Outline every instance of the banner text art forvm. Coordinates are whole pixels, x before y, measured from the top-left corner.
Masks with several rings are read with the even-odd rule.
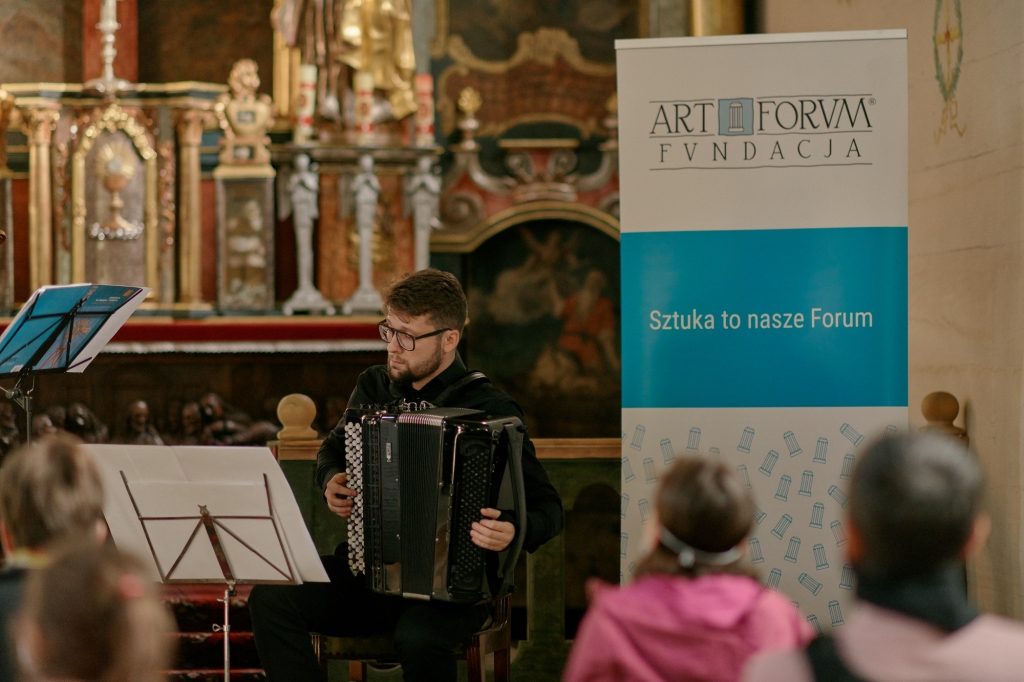
[[[780,168],[858,165],[870,165],[873,161],[871,110],[877,105],[877,99],[868,93],[824,96],[764,96],[721,99],[696,99],[650,102],[651,122],[648,136],[655,163],[649,170],[667,170],[776,167]]]

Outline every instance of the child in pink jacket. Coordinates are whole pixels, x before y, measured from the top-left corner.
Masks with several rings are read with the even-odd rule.
[[[564,674],[564,682],[627,680],[632,682],[689,681],[728,682],[739,679],[747,658],[758,651],[801,647],[814,633],[788,599],[761,586],[745,557],[746,539],[752,528],[755,508],[751,493],[730,467],[705,457],[689,456],[677,460],[661,479],[656,498],[655,512],[648,529],[652,548],[639,564],[634,582],[624,587],[597,585],[593,591],[591,604],[578,632]]]

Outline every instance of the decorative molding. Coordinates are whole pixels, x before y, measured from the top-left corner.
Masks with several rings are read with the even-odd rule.
[[[460,36],[452,36],[447,50],[454,63],[444,69],[437,80],[438,114],[442,132],[447,135],[455,130],[458,111],[455,99],[468,85],[482,94],[480,125],[477,135],[499,135],[512,126],[533,123],[564,123],[579,129],[584,136],[601,132],[605,100],[615,89],[615,65],[589,61],[580,52],[578,43],[564,29],[542,28],[535,32],[519,34],[517,41],[517,49],[510,59],[502,61],[483,60],[475,56]],[[577,96],[565,99],[558,91],[557,83],[569,80],[578,88]],[[524,97],[518,98],[509,93],[509,86],[524,88]],[[529,87],[527,81],[544,80],[543,86]]]
[[[956,94],[963,61],[963,24],[960,0],[936,0],[936,5],[933,26],[933,54],[936,71],[935,75],[944,104],[939,127],[934,134],[935,143],[939,142],[949,130],[955,130],[961,138],[966,132],[966,125],[960,125],[957,119],[958,105]]]
[[[608,213],[583,204],[549,200],[524,203],[513,206],[489,216],[480,224],[461,230],[446,228],[434,233],[431,242],[432,252],[471,253],[487,240],[505,230],[518,225],[539,220],[566,220],[591,226],[616,240],[620,240],[620,230],[618,218]]]
[[[448,53],[455,62],[472,70],[493,75],[505,75],[516,67],[531,62],[550,67],[555,65],[557,59],[562,58],[577,72],[594,76],[614,77],[616,72],[615,64],[606,64],[588,60],[582,56],[577,41],[562,28],[541,28],[532,33],[524,32],[517,37],[517,48],[512,57],[504,61],[492,61],[480,59],[473,54],[460,36],[453,36],[450,40]]]
[[[430,48],[431,56],[436,59],[443,58],[449,47],[449,42],[454,42],[459,36],[449,37],[450,24],[449,17],[449,0],[434,0],[436,4],[436,19],[434,36]],[[638,0],[636,9],[638,37],[647,37],[651,31],[651,11],[650,0]],[[562,29],[549,29],[553,30],[564,30]]]

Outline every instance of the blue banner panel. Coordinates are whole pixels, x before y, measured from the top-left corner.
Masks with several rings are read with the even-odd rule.
[[[624,233],[621,238],[622,290],[623,407],[627,408],[714,407],[850,407],[907,406],[907,227],[771,229]]]

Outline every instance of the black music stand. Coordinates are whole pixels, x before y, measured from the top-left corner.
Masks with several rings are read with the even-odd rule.
[[[0,337],[0,377],[18,377],[12,389],[1,389],[6,397],[24,410],[26,417],[26,443],[31,441],[32,420],[31,399],[36,374],[49,373],[82,373],[144,299],[149,290],[145,287],[86,283],[42,287],[35,291]]]

